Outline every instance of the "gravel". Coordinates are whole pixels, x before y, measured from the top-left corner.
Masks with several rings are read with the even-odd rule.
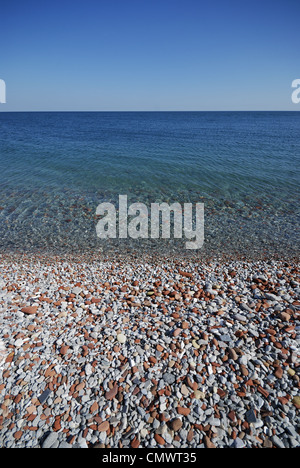
[[[48,256],[3,255],[1,259],[0,318],[0,447],[83,448],[104,447],[133,448],[142,447],[235,448],[252,447],[295,448],[300,446],[299,423],[299,325],[300,305],[299,264],[295,262],[271,261],[178,262],[168,259],[134,262],[122,260],[53,257]]]

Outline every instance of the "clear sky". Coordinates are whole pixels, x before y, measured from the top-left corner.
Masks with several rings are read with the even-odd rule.
[[[300,0],[109,0],[2,0],[0,7],[0,79],[5,80],[7,89],[6,104],[0,104],[0,111],[43,110],[261,110],[300,110],[300,104],[292,104],[292,80],[300,79]]]

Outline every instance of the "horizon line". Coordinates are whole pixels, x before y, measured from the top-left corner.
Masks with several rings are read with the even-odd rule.
[[[299,112],[300,110],[283,109],[281,110],[268,109],[260,110],[241,110],[243,109],[237,110],[1,110],[0,108],[0,113],[51,113],[51,112],[55,113],[59,112],[64,113],[69,113],[73,112],[82,113],[86,113],[115,112],[119,113],[124,112],[154,112],[158,113],[169,112],[212,112]]]

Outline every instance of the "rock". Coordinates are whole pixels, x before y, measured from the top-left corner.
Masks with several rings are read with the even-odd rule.
[[[42,444],[42,448],[51,448],[56,442],[58,438],[58,433],[56,432],[51,432],[45,439]]]
[[[90,376],[93,372],[93,369],[90,363],[87,363],[85,367],[85,372],[86,376]]]
[[[117,340],[119,343],[124,344],[126,341],[126,336],[123,334],[118,334],[117,336]]]
[[[106,392],[105,397],[108,400],[113,400],[117,394],[118,392],[118,386],[119,385],[115,384],[112,389]]]
[[[229,358],[235,361],[238,359],[238,356],[236,352],[233,348],[230,348],[228,352],[229,356]]]
[[[72,447],[73,446],[65,441],[62,441],[59,445],[58,449],[59,448],[66,449],[71,449]]]
[[[193,277],[192,273],[183,271],[180,269],[178,269],[178,272],[183,276],[188,278],[192,278]]]
[[[180,391],[182,395],[187,396],[191,393],[190,392],[184,383],[181,387]]]
[[[186,416],[190,414],[191,410],[189,408],[178,406],[177,409],[178,414],[180,414]]]
[[[264,439],[263,446],[265,448],[273,448],[273,444],[271,440],[267,437]]]
[[[30,315],[36,314],[36,313],[38,309],[38,307],[36,306],[30,306],[26,307],[24,307],[20,310],[25,314]]]
[[[164,373],[163,375],[163,379],[166,383],[170,385],[176,381],[174,380],[176,380],[174,375],[170,373]]]
[[[181,429],[181,428],[183,424],[181,419],[179,418],[177,418],[172,421],[171,420],[170,427],[174,432],[176,432]]]
[[[96,401],[91,405],[90,409],[90,413],[94,413],[94,412],[98,411],[99,407],[97,401]]]
[[[281,298],[273,294],[269,293],[265,293],[266,300],[267,299],[271,300],[269,301],[273,301],[280,302],[281,300]]]
[[[232,337],[230,336],[231,335],[225,334],[220,336],[220,340],[224,342],[228,342],[232,341]]]
[[[146,428],[143,428],[142,430],[141,428],[140,435],[143,439],[144,438],[148,435],[149,432],[148,431]]]
[[[62,318],[67,317],[68,314],[67,311],[63,311],[58,314],[58,318]]]
[[[154,437],[156,441],[159,445],[165,445],[165,441],[159,434],[155,434]]]
[[[245,311],[249,313],[252,313],[253,311],[248,305],[242,302],[240,304],[240,308]]]
[[[99,298],[92,297],[91,301],[93,305],[94,304],[99,304],[101,301],[101,299]]]
[[[108,431],[108,430],[110,426],[108,421],[105,421],[103,422],[98,425],[98,429],[96,429],[100,432],[104,432]]]
[[[276,444],[276,447],[281,448],[285,448],[285,446],[281,440],[280,440],[278,436],[274,435],[271,439],[275,446]]]
[[[235,319],[241,322],[245,322],[245,323],[247,322],[247,318],[243,315],[238,313],[237,312],[234,316]]]
[[[140,441],[136,438],[134,438],[131,443],[131,447],[134,448],[138,448],[140,444]]]
[[[292,400],[292,402],[297,409],[300,409],[300,396],[295,396]]]
[[[238,437],[234,440],[234,441],[232,445],[233,448],[244,448],[245,446],[245,444],[243,440]]]
[[[47,399],[51,393],[51,388],[50,390],[49,388],[45,390],[38,398],[38,399],[41,405],[42,404],[47,400]]]
[[[58,419],[56,419],[53,425],[53,428],[55,432],[56,432],[60,431],[61,427],[61,420],[59,416]]]
[[[205,393],[201,391],[197,390],[195,390],[194,393],[194,398],[198,400],[199,399],[204,399],[205,397]]]
[[[24,342],[23,341],[22,339],[17,339],[15,342],[15,347],[19,348],[20,347],[22,346]]]
[[[87,450],[88,446],[85,438],[80,435],[77,440],[78,447],[81,448],[86,448]]]
[[[253,409],[251,409],[245,412],[247,413],[245,414],[247,422],[250,424],[251,423],[256,423],[257,420],[256,417],[255,413]]]
[[[274,374],[278,379],[281,379],[283,376],[283,370],[279,365],[276,369],[276,372],[275,370]]]
[[[19,440],[22,436],[23,435],[23,431],[16,431],[13,436],[14,436],[15,440]]]
[[[213,444],[208,436],[204,436],[204,443],[206,448],[215,448],[217,447]]]
[[[280,315],[281,320],[289,322],[287,321],[290,321],[291,317],[291,315],[285,312],[281,312]]]
[[[249,374],[249,372],[246,366],[242,364],[241,365],[241,372],[244,377],[247,377]]]
[[[228,414],[229,415],[227,415],[229,419],[233,422],[237,421],[236,420],[236,416],[235,411],[231,410]]]
[[[63,345],[60,349],[60,353],[61,355],[65,355],[67,354],[69,350],[69,346],[65,345]]]

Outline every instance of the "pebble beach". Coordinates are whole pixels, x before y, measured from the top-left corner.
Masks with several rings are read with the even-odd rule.
[[[299,423],[300,392],[299,387],[299,324],[300,306],[299,263],[294,260],[270,260],[178,261],[168,258],[122,259],[51,256],[51,255],[1,254],[0,269],[0,447],[9,448],[295,448],[300,446]]]

